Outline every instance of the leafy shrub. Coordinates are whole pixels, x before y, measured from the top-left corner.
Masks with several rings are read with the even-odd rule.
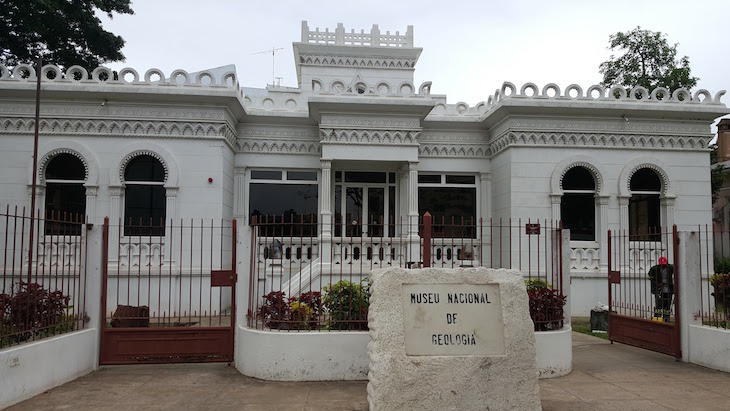
[[[259,317],[264,321],[264,325],[272,329],[287,329],[291,316],[291,309],[290,304],[284,292],[280,291],[273,291],[263,296],[263,303],[259,309]]]
[[[70,297],[65,295],[60,291],[51,291],[44,289],[42,284],[21,282],[18,286],[17,292],[12,295],[0,294],[0,336],[4,336],[2,345],[24,341],[35,336],[45,336],[72,330],[75,324],[74,317],[66,312],[69,307]]]
[[[730,273],[730,258],[722,258],[724,259],[719,259],[714,261],[714,272],[717,273],[722,274],[726,274]]]
[[[726,315],[730,314],[730,274],[726,273],[716,273],[710,278],[710,282],[714,289],[712,295],[715,300],[715,306],[717,311],[724,312]]]
[[[307,329],[309,330],[319,328],[320,316],[323,312],[321,292],[310,291],[303,294],[297,299],[296,297],[292,297],[290,304],[292,311],[292,319],[299,328]]]
[[[542,290],[550,288],[548,284],[545,280],[537,279],[528,279],[530,280],[525,280],[525,282],[526,288],[528,292],[532,290]]]
[[[528,287],[529,306],[530,316],[533,321],[535,331],[544,331],[561,329],[563,325],[564,306],[566,302],[566,296],[560,294],[558,290],[537,287],[530,289]]]
[[[369,285],[364,286],[360,284],[356,284],[346,280],[342,280],[337,283],[323,288],[326,293],[323,299],[323,303],[330,315],[331,328],[341,330],[368,330],[367,319],[369,304]]]

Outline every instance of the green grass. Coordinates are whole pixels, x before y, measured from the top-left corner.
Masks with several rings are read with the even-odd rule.
[[[571,317],[571,325],[573,331],[596,337],[601,339],[608,340],[608,333],[591,332],[590,321],[590,317]]]

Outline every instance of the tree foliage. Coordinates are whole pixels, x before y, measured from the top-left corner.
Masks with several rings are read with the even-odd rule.
[[[0,0],[0,48],[3,52],[0,56],[0,63],[10,67],[22,63],[32,63],[37,57],[42,56],[45,63],[55,64],[64,67],[80,65],[88,69],[93,69],[106,62],[119,61],[125,58],[121,51],[125,41],[119,36],[104,30],[99,19],[94,13],[97,9],[112,19],[113,13],[134,14],[130,6],[130,0]]]
[[[651,91],[658,87],[663,87],[668,89],[670,93],[679,88],[690,89],[696,85],[698,78],[692,76],[687,55],[677,59],[677,44],[670,45],[663,33],[646,30],[637,27],[629,32],[619,32],[609,37],[609,49],[613,51],[622,51],[621,55],[617,56],[611,55],[609,60],[600,64],[599,70],[603,77],[602,86],[607,87],[618,85],[631,89],[636,86],[642,86]]]

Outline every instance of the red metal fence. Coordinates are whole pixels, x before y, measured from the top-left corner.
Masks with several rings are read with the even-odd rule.
[[[32,216],[24,209],[6,207],[0,213],[0,241],[3,245],[0,260],[2,272],[2,285],[0,295],[0,348],[35,340],[84,328],[87,321],[85,296],[87,267],[87,252],[86,225],[81,215],[54,213],[41,216],[39,212]]]
[[[103,287],[102,308],[106,324],[102,334],[101,364],[124,364],[150,362],[201,362],[232,361],[235,320],[235,252],[236,222],[210,219],[182,219],[154,225],[123,223],[110,224],[107,218],[104,226],[103,253]]]
[[[702,320],[702,325],[730,330],[730,231],[725,227],[698,226],[699,239],[700,264],[698,268],[700,287],[700,312],[695,314]]]
[[[429,215],[412,224],[405,218],[391,221],[387,230],[383,229],[382,219],[369,221],[367,229],[349,228],[343,220],[328,225],[311,218],[285,221],[282,217],[252,218],[250,282],[248,316],[248,327],[294,331],[307,330],[367,330],[368,277],[373,269],[395,267],[407,269],[424,267],[457,268],[479,267],[517,269],[523,272],[531,290],[531,310],[537,331],[562,328],[563,295],[562,280],[561,239],[559,225],[546,221],[527,220],[489,221],[471,219],[429,221]],[[336,231],[331,227],[346,227]],[[366,232],[380,234],[368,236]]]

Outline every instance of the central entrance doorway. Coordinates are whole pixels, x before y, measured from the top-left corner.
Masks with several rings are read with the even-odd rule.
[[[394,237],[396,233],[396,172],[368,171],[335,171],[335,193],[334,197],[335,225],[335,237]]]

